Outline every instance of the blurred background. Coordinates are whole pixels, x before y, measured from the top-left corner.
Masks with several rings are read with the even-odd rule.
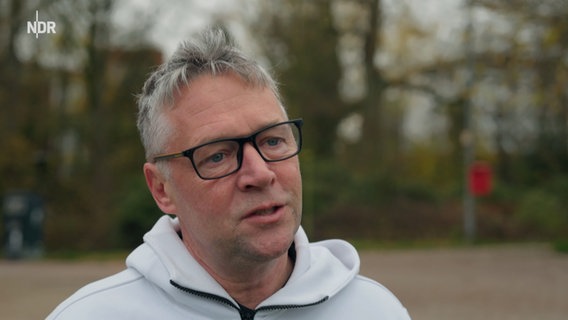
[[[46,252],[122,249],[135,247],[160,214],[147,190],[141,170],[145,158],[135,125],[136,110],[135,97],[149,73],[173,52],[177,44],[208,25],[222,26],[245,51],[261,61],[278,78],[290,116],[305,118],[305,148],[301,156],[304,185],[304,225],[313,240],[339,236],[360,243],[465,243],[546,241],[566,250],[568,231],[568,2],[560,0],[331,0],[307,1],[297,0],[173,1],[53,0],[0,0],[0,189],[3,219],[0,223],[5,256],[36,255]]]

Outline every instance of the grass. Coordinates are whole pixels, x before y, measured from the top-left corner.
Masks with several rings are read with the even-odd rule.
[[[568,239],[564,239],[566,240],[558,240],[553,242],[553,246],[554,250],[561,253],[568,254]]]
[[[89,251],[63,250],[59,250],[57,251],[49,252],[44,255],[44,259],[59,260],[82,261],[94,261],[92,260],[101,261],[125,260],[129,253],[129,252],[122,250],[96,251]]]

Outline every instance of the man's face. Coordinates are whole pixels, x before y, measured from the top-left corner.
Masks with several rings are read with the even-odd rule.
[[[301,179],[298,158],[294,157],[283,161],[269,163],[265,162],[251,144],[243,145],[243,158],[241,170],[231,175],[215,180],[204,180],[198,177],[189,160],[184,157],[169,160],[170,172],[168,179],[163,179],[161,196],[152,191],[158,204],[164,212],[177,215],[180,221],[184,243],[198,259],[239,259],[265,261],[276,258],[287,252],[301,221]],[[176,97],[176,106],[165,115],[173,129],[164,153],[177,152],[217,139],[246,136],[269,125],[288,120],[271,90],[251,87],[234,75],[207,76],[198,77]],[[148,170],[157,170],[154,164],[146,164],[145,171],[147,179],[158,179],[159,174],[149,174]],[[150,189],[156,186],[156,182],[149,183]]]

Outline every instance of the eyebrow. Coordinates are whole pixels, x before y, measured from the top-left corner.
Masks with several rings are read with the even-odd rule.
[[[189,149],[201,146],[207,144],[220,141],[235,139],[244,138],[242,137],[247,137],[265,129],[281,122],[289,121],[286,119],[284,120],[274,120],[269,122],[250,132],[243,135],[238,136],[230,135],[224,135],[226,136],[221,135],[215,138],[212,138],[198,142],[195,146],[190,147]]]

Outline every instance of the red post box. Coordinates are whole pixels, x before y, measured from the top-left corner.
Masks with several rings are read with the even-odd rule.
[[[475,196],[482,196],[486,195],[490,193],[492,189],[492,172],[491,168],[487,163],[483,162],[476,162],[471,165],[469,172],[469,184],[470,192]]]

